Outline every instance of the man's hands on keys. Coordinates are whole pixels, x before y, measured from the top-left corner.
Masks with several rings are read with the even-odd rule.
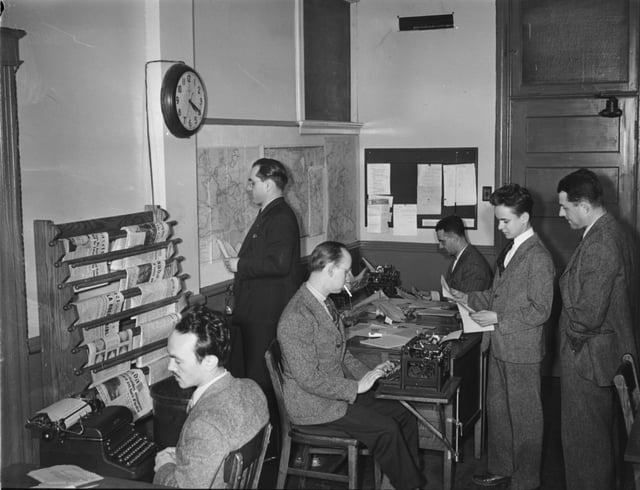
[[[358,382],[358,394],[364,393],[370,390],[373,385],[379,378],[387,376],[397,370],[399,366],[390,361],[385,361],[377,366],[372,370],[366,373]]]

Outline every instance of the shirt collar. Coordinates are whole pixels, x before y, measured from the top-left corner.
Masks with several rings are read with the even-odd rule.
[[[205,384],[198,387],[194,392],[191,398],[190,405],[192,407],[194,406],[208,388],[228,373],[225,368],[224,371],[220,374]]]
[[[316,299],[320,302],[324,304],[325,300],[326,300],[326,296],[323,295],[308,282],[306,282],[305,285],[307,288]]]
[[[514,250],[518,248],[523,242],[534,235],[534,231],[533,228],[530,228],[525,231],[516,237],[514,238],[512,250]]]
[[[603,214],[597,218],[591,224],[586,227],[584,232],[582,236],[583,239],[589,231],[598,220],[604,216],[604,214]]]

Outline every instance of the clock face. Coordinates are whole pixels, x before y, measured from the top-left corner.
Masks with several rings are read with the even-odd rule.
[[[167,128],[176,136],[182,138],[188,138],[197,132],[202,125],[206,116],[207,104],[207,96],[203,81],[195,71],[184,63],[176,63],[166,71],[161,88],[161,104],[162,112]]]
[[[179,77],[175,92],[175,105],[178,118],[183,127],[190,131],[195,131],[200,125],[205,116],[206,105],[205,100],[205,92],[202,82],[197,74],[192,71],[187,71]]]

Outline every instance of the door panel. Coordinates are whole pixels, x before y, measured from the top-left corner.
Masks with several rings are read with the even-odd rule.
[[[605,203],[608,210],[622,220],[632,224],[635,217],[635,177],[634,126],[636,110],[636,99],[632,97],[620,97],[620,104],[623,114],[618,118],[608,118],[597,115],[606,102],[601,99],[584,98],[556,99],[520,99],[512,101],[512,164],[511,169],[512,181],[525,186],[531,192],[535,202],[533,224],[551,251],[557,268],[562,270],[582,233],[570,230],[564,218],[558,216],[557,182],[564,176],[580,167],[588,167],[599,175],[603,183]]]

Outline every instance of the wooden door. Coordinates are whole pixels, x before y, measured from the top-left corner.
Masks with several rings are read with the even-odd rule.
[[[527,187],[534,199],[533,226],[550,250],[559,273],[563,269],[580,238],[582,231],[570,229],[564,218],[559,217],[557,186],[560,179],[579,167],[588,167],[599,175],[603,183],[606,208],[623,221],[632,226],[635,218],[635,180],[636,176],[635,127],[637,108],[637,97],[621,97],[618,102],[623,114],[618,118],[601,117],[598,112],[605,107],[605,100],[595,98],[545,99],[516,99],[511,102],[512,121],[511,134],[511,180]]]

